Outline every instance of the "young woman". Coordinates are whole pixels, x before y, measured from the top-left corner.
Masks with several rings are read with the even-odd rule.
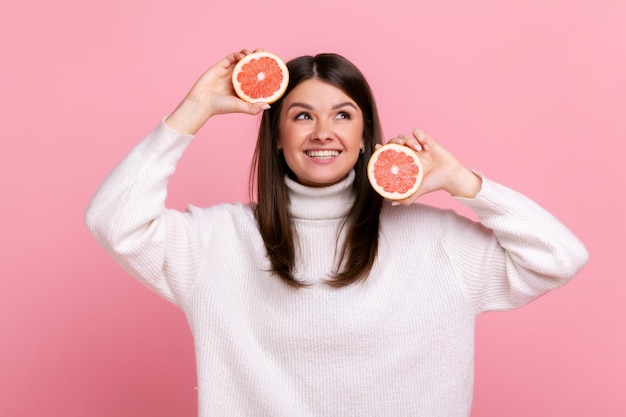
[[[370,155],[382,140],[380,123],[371,90],[361,72],[343,57],[333,54],[299,57],[289,62],[290,84],[284,97],[273,105],[248,104],[235,97],[229,80],[234,64],[251,51],[244,50],[227,56],[202,75],[182,102],[112,172],[95,195],[85,217],[88,228],[104,249],[127,271],[185,312],[195,339],[200,416],[424,416],[467,417],[470,412],[473,377],[474,322],[483,311],[514,309],[550,290],[564,285],[587,262],[587,252],[579,240],[551,215],[524,196],[471,171],[420,129],[390,140],[418,150],[426,168],[420,192],[403,202],[386,203],[369,187],[365,168]],[[190,207],[183,213],[165,208],[167,180],[192,137],[212,116],[228,113],[256,114],[263,111],[254,159],[258,203],[222,204],[206,208]],[[481,222],[473,222],[450,211],[413,203],[420,195],[441,189],[474,210]]]

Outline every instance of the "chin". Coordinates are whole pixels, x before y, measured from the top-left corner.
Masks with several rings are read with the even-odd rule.
[[[345,176],[342,177],[336,178],[317,178],[311,179],[304,181],[299,181],[304,185],[305,185],[313,187],[322,187],[334,185],[342,181],[345,177]]]

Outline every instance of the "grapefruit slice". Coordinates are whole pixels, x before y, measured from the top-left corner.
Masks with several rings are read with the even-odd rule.
[[[263,51],[250,54],[238,61],[233,70],[232,77],[232,84],[237,95],[242,99],[251,103],[261,102],[268,103],[272,103],[279,99],[284,93],[288,85],[289,75],[286,64],[276,55],[268,52]]]
[[[415,193],[421,184],[423,177],[423,166],[416,152],[406,146],[389,143],[378,148],[372,155],[368,163],[367,174],[372,187],[381,195],[385,198],[392,200],[401,200],[409,197]]]

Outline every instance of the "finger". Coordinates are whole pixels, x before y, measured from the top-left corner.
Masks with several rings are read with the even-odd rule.
[[[422,130],[417,128],[412,131],[413,136],[417,141],[420,145],[422,149],[423,150],[427,151],[430,147],[429,143],[432,139]]]
[[[394,138],[389,141],[397,144],[407,146],[418,152],[423,150],[422,144],[414,137],[409,136],[405,134],[399,134]]]
[[[403,145],[405,144],[407,140],[407,136],[404,134],[399,134],[389,140],[388,143],[394,143],[399,145]]]
[[[232,67],[244,56],[241,51],[239,52],[234,52],[226,56],[223,61],[224,62],[223,67],[227,69],[231,68]]]
[[[225,68],[228,68],[235,65],[235,64],[246,56],[252,53],[252,51],[248,49],[241,49],[240,51],[234,52],[230,54],[225,58],[228,62],[228,63]]]
[[[258,102],[260,103],[246,103],[242,106],[241,111],[248,114],[254,115],[259,113],[270,108],[270,104],[264,103]]]

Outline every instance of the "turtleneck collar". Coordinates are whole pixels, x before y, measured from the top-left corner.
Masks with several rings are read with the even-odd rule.
[[[288,177],[285,178],[290,200],[290,208],[292,216],[297,219],[320,220],[343,218],[348,214],[354,202],[355,197],[352,188],[355,177],[355,173],[353,169],[344,180],[338,183],[327,187],[311,187],[300,184]]]

